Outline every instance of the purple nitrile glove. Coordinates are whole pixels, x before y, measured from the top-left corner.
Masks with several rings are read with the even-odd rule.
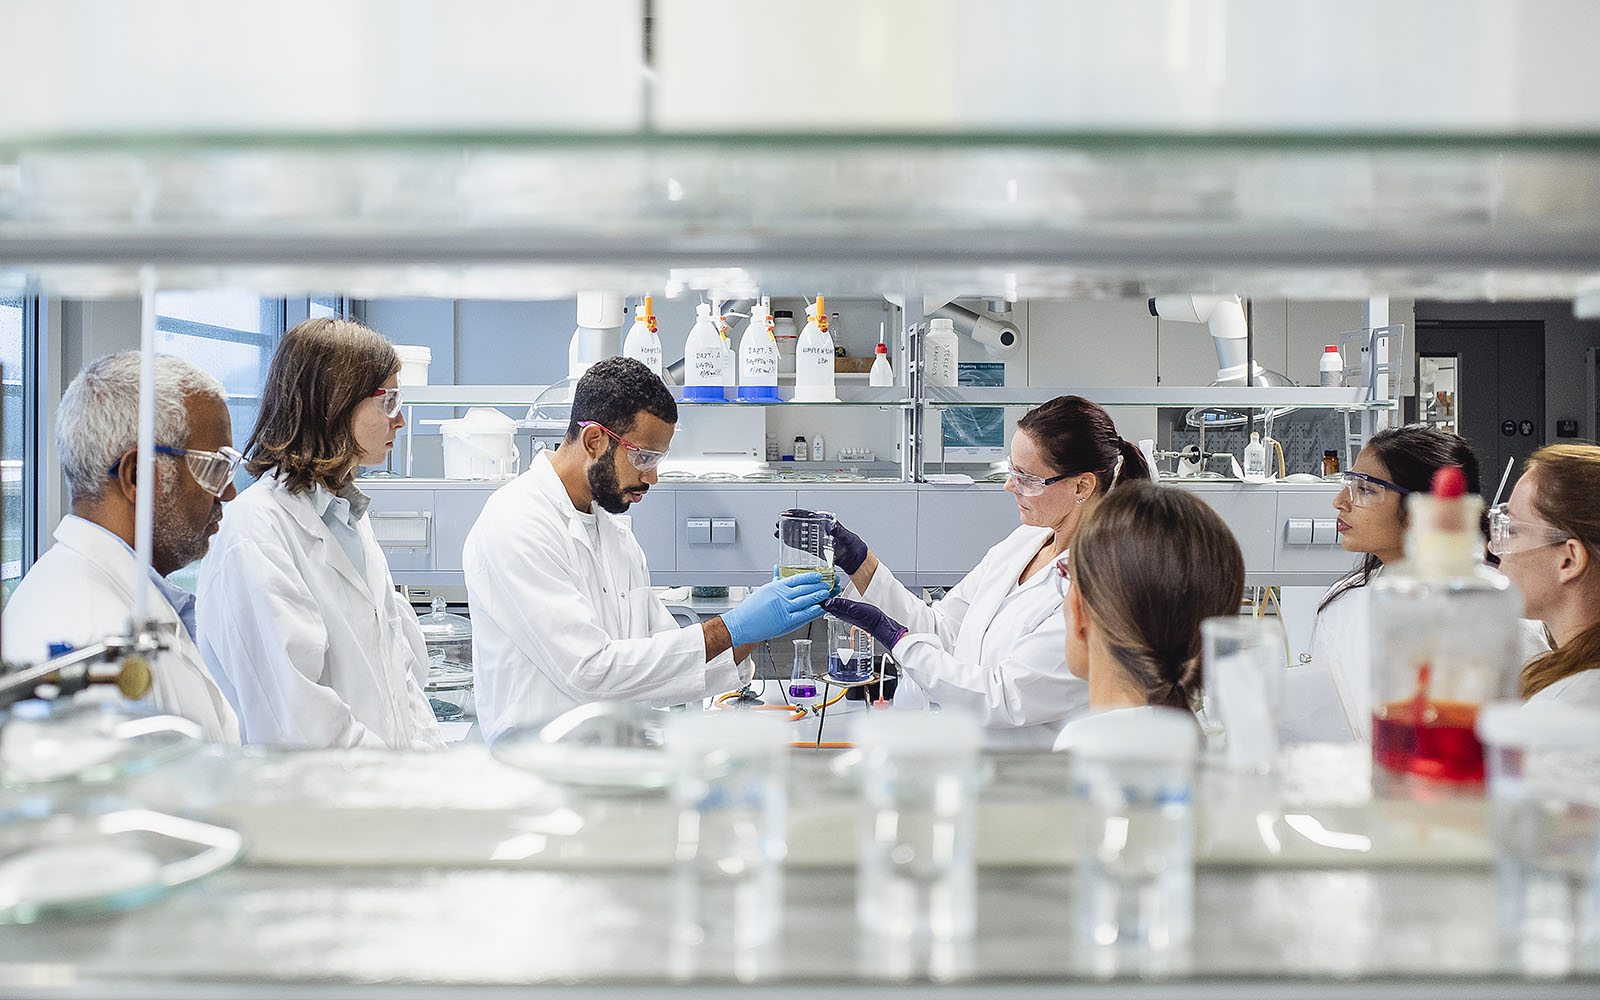
[[[834,547],[833,564],[844,571],[848,575],[852,575],[859,570],[864,563],[869,551],[864,541],[835,518],[829,532]],[[817,512],[796,508],[783,511],[780,516],[789,515],[805,517],[814,516]],[[775,527],[774,538],[781,537]]]
[[[822,601],[821,606],[824,611],[845,622],[866,631],[887,649],[892,651],[896,643],[908,633],[908,629],[871,604],[835,597]]]
[[[829,532],[834,544],[834,564],[848,575],[854,575],[863,565],[869,552],[868,547],[862,539],[836,519]]]

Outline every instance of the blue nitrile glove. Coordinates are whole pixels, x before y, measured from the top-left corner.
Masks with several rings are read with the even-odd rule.
[[[831,588],[818,573],[804,573],[793,576],[777,579],[753,591],[738,605],[720,616],[735,646],[779,637],[806,625],[822,616],[821,602],[831,594]]]
[[[834,547],[833,564],[844,570],[847,575],[852,575],[859,570],[864,563],[868,553],[868,547],[864,541],[835,518],[829,532]],[[790,509],[782,512],[782,515],[809,516],[817,513],[806,509]],[[781,537],[775,526],[774,537]]]
[[[871,604],[834,597],[823,601],[821,607],[829,614],[851,625],[867,631],[885,648],[892,651],[895,644],[908,633],[908,629]]]

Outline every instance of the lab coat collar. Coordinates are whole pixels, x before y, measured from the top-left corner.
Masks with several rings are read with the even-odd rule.
[[[139,579],[149,569],[138,564],[135,552],[119,537],[101,525],[76,515],[68,515],[58,525],[54,532],[55,541],[82,555],[93,564],[101,568],[121,590],[128,601],[131,610]],[[155,598],[148,602],[147,612],[153,620],[163,624],[183,627],[178,612],[167,596],[167,587],[153,587]]]
[[[365,514],[370,504],[370,497],[358,489],[352,481],[335,494],[319,483],[313,487],[312,502],[318,518],[324,518],[329,507],[335,505],[336,501],[343,505],[337,514],[353,528]]]
[[[336,571],[377,605],[377,593],[369,581],[361,576],[341,546],[333,542],[328,534],[330,529],[322,520],[318,509],[317,494],[319,490],[331,500],[332,494],[319,486],[310,491],[296,495],[289,491],[287,483],[278,476],[277,468],[273,468],[262,477],[270,486],[273,496],[299,527],[321,547],[321,557],[334,567]],[[327,510],[328,503],[322,503],[320,510]],[[369,571],[379,567],[373,567],[369,556]]]
[[[546,499],[560,512],[567,527],[567,535],[585,548],[592,548],[592,540],[585,526],[583,516],[575,507],[552,463],[548,451],[542,451],[534,459],[527,474],[532,477],[531,481]],[[616,517],[591,502],[591,512],[599,529],[599,535],[603,538],[608,532],[613,533],[623,530]]]

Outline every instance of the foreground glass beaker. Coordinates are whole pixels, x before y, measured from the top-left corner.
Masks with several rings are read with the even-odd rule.
[[[778,547],[777,570],[782,578],[809,572],[817,572],[831,586],[834,579],[832,529],[836,522],[834,515],[828,512],[791,509],[781,512],[778,519]]]
[[[666,747],[677,768],[673,789],[678,815],[675,879],[675,935],[679,944],[718,952],[758,949],[772,941],[780,928],[783,910],[783,865],[786,852],[786,803],[789,733],[784,721],[763,712],[714,711],[673,714],[666,727]]]
[[[891,942],[947,940],[971,937],[975,926],[975,854],[979,748],[982,740],[981,727],[971,716],[952,712],[874,712],[861,717],[853,732],[861,758],[859,769],[863,799],[860,816],[857,897],[858,925],[863,934]]]
[[[1210,618],[1202,622],[1204,707],[1207,720],[1218,727],[1222,759],[1234,770],[1267,772],[1275,765],[1279,748],[1279,728],[1282,711],[1285,659],[1283,631],[1276,621],[1234,615]]]
[[[1562,977],[1578,972],[1600,972],[1600,712],[1558,703],[1494,702],[1480,710],[1476,729],[1486,749],[1489,794],[1492,810],[1499,898],[1498,919],[1501,956],[1507,971],[1535,977]]]
[[[831,679],[848,684],[863,683],[872,677],[872,660],[873,638],[865,630],[830,615],[826,617],[828,629],[828,674]]]
[[[1076,849],[1074,959],[1084,970],[1101,977],[1123,975],[1160,976],[1189,968],[1194,915],[1194,816],[1191,798],[1200,729],[1191,713],[1162,707],[1126,712],[1108,712],[1071,725],[1069,753],[1075,808]]]

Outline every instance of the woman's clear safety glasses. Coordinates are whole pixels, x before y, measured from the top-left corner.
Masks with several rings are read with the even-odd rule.
[[[1064,553],[1053,562],[1053,573],[1055,585],[1058,593],[1064,598],[1071,584],[1071,578],[1068,566],[1068,555]]]
[[[1379,505],[1384,502],[1389,491],[1393,491],[1401,496],[1409,495],[1412,491],[1384,479],[1352,471],[1339,474],[1342,485],[1342,491],[1348,493],[1353,506],[1366,508]]]
[[[1489,551],[1498,557],[1555,544],[1574,538],[1570,533],[1543,523],[1516,519],[1510,515],[1507,504],[1501,503],[1491,508],[1489,514]]]
[[[392,420],[398,416],[402,407],[402,391],[400,387],[381,388],[372,394],[372,398],[376,400],[379,408],[386,418]]]
[[[243,460],[243,455],[232,447],[224,446],[216,451],[207,451],[158,445],[153,449],[159,454],[185,459],[186,465],[197,484],[209,494],[220,498],[230,485],[239,466]],[[107,470],[109,475],[116,476],[120,465],[120,459]]]
[[[1063,474],[1047,478],[1043,478],[1017,469],[1007,461],[1007,473],[1010,480],[1016,484],[1017,493],[1029,497],[1041,495],[1047,487],[1070,477],[1074,474]]]

